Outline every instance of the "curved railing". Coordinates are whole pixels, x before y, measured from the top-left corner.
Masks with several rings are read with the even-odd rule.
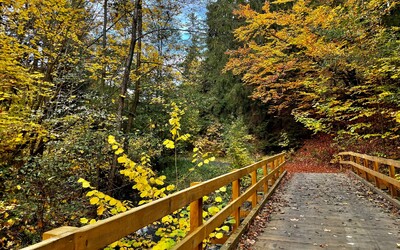
[[[379,189],[388,188],[390,192],[393,197],[397,197],[398,191],[400,188],[400,181],[396,179],[396,174],[400,174],[400,161],[378,157],[362,154],[351,152],[342,152],[337,155],[339,155],[341,164],[347,164],[351,165],[352,170],[357,174],[362,176],[367,180],[374,183]]]
[[[71,227],[64,227],[52,230],[44,234],[44,241],[28,247],[24,250],[39,249],[97,249],[102,248],[172,213],[177,210],[190,204],[190,223],[191,229],[189,234],[175,246],[175,249],[201,249],[203,240],[218,227],[231,215],[235,218],[236,223],[233,227],[234,229],[238,228],[240,221],[240,208],[244,202],[250,198],[251,202],[253,208],[257,206],[257,193],[259,190],[263,192],[264,196],[268,193],[269,184],[273,185],[278,178],[284,174],[285,154],[281,153],[232,172],[201,183],[160,199],[125,212],[97,222],[93,224],[84,226],[79,228]],[[202,213],[202,197],[207,195],[232,182],[232,198],[231,202],[203,224]],[[252,185],[241,193],[240,183],[240,179],[250,174]],[[262,175],[257,175],[258,169],[262,169]]]

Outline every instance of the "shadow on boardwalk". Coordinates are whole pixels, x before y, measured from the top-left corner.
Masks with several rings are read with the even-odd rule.
[[[265,214],[268,218],[259,218],[256,222],[261,223],[266,220],[270,220],[262,232],[248,232],[253,235],[257,235],[257,241],[246,239],[241,245],[241,249],[369,249],[397,249],[397,245],[400,241],[400,220],[398,212],[394,213],[391,208],[384,201],[364,187],[360,188],[361,184],[344,174],[324,173],[295,173],[276,194],[274,199],[266,208]]]

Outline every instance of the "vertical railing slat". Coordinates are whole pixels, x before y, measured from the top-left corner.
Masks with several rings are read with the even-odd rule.
[[[203,219],[202,215],[203,211],[203,199],[201,196],[201,198],[190,203],[190,232],[194,232],[197,228],[203,224]],[[200,245],[194,247],[193,249],[196,250],[202,250],[202,243],[198,244]],[[199,184],[201,182],[195,182],[191,183],[191,187],[192,186]]]
[[[251,177],[252,185],[256,185],[257,183],[257,171],[254,171],[251,173]],[[254,208],[257,204],[257,189],[254,194],[252,196],[252,208]]]
[[[240,180],[236,180],[232,182],[232,200],[233,200],[237,199],[240,195]],[[233,212],[233,216],[235,220],[235,224],[233,226],[233,231],[234,231],[239,227],[240,221],[240,207],[239,207]]]

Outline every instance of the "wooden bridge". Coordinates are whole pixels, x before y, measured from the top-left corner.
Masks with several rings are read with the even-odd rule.
[[[190,204],[190,233],[173,248],[175,249],[202,249],[204,240],[228,218],[234,218],[235,223],[225,237],[214,243],[222,245],[220,249],[233,249],[237,247],[240,238],[246,231],[251,223],[276,189],[285,175],[285,154],[281,153],[243,168],[196,185],[155,201],[128,211],[80,228],[72,227],[61,227],[45,233],[41,242],[24,249],[99,249],[141,229],[166,216]],[[259,235],[252,249],[309,249],[318,248],[345,249],[349,248],[364,249],[395,249],[400,241],[400,219],[381,212],[379,207],[373,206],[360,198],[347,175],[343,174],[295,174],[279,191],[284,200],[273,205],[279,207],[272,212],[271,219],[264,233]],[[341,165],[350,167],[352,171],[380,189],[389,189],[394,204],[400,204],[396,199],[400,188],[400,181],[395,179],[400,167],[400,162],[392,160],[349,152],[339,153]],[[227,185],[230,186],[232,197],[230,202],[211,218],[204,222],[202,217],[203,207],[203,197]],[[243,178],[250,178],[252,183],[247,187],[241,186]],[[249,203],[251,208],[247,213],[243,205]]]

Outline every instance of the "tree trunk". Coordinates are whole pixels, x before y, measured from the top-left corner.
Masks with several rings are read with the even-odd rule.
[[[133,126],[133,121],[136,115],[137,108],[139,103],[140,92],[141,82],[141,77],[138,77],[138,78],[135,83],[134,96],[134,98],[132,104],[131,104],[128,116],[128,122],[126,131],[128,134],[131,130]],[[140,75],[141,60],[142,48],[142,36],[143,32],[142,25],[142,4],[140,0],[139,0],[138,11],[138,29],[137,27],[138,35],[138,47],[136,57],[136,76]]]
[[[118,103],[117,118],[117,127],[118,131],[123,132],[123,116],[125,104],[125,100],[128,86],[130,79],[130,73],[132,66],[137,38],[138,11],[139,4],[141,4],[141,0],[135,0],[135,7],[134,16],[132,21],[130,45],[128,55],[125,62],[125,66],[123,78],[120,89],[120,94]],[[108,189],[110,192],[113,188],[115,180],[115,176],[117,167],[117,158],[118,157],[114,156],[112,165],[110,171]]]
[[[103,57],[101,77],[101,88],[105,88],[106,69],[106,63],[104,60],[105,55],[106,57],[107,38],[107,18],[108,12],[107,8],[108,0],[104,0],[103,13],[103,28],[102,37],[103,35],[102,44],[102,55]]]

